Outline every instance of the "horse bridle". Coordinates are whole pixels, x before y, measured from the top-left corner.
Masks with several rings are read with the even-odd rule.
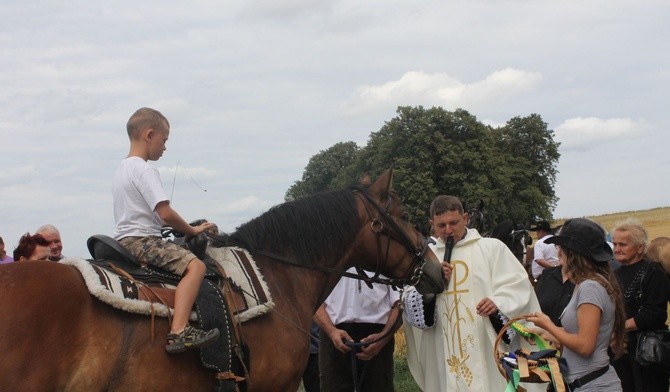
[[[370,278],[364,273],[362,269],[357,268],[360,279],[364,281],[370,286],[372,282],[386,284],[398,287],[405,285],[416,285],[422,277],[426,261],[424,256],[428,248],[427,240],[424,237],[419,248],[391,216],[390,212],[393,199],[390,195],[387,195],[387,202],[384,208],[377,202],[363,186],[351,186],[352,192],[361,199],[366,210],[370,223],[370,228],[376,236],[377,250],[377,261],[374,276]],[[408,252],[412,255],[415,266],[413,270],[406,275],[410,276],[400,279],[381,278],[379,271],[382,264],[385,264],[388,255],[391,239],[394,239],[402,244]],[[387,242],[386,251],[382,251],[381,237],[384,233],[390,239]],[[378,215],[376,218],[368,206],[372,206]]]
[[[426,262],[424,255],[429,248],[425,237],[420,248],[415,245],[402,228],[398,225],[390,214],[391,199],[390,195],[386,207],[382,208],[370,195],[366,188],[359,186],[353,186],[349,189],[361,199],[371,221],[370,228],[376,234],[378,254],[375,274],[371,277],[364,273],[362,269],[358,269],[356,274],[324,266],[301,263],[286,257],[263,250],[250,248],[250,252],[268,257],[286,264],[307,269],[312,269],[364,281],[369,285],[376,283],[399,287],[407,285],[416,285],[421,279]],[[381,243],[381,237],[382,233],[400,242],[413,257],[415,268],[408,273],[409,277],[398,279],[383,277],[378,273],[383,262]],[[375,219],[369,208],[369,204],[379,213],[379,219]],[[390,242],[388,240],[386,256],[388,256],[388,249]],[[387,225],[391,229],[386,229]]]

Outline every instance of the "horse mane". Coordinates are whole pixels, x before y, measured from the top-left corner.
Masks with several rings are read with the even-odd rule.
[[[325,257],[340,254],[349,248],[355,237],[361,224],[354,195],[349,189],[319,193],[275,206],[261,215],[240,226],[230,236],[228,242],[232,245],[238,246],[251,250],[264,250],[274,253],[293,257],[301,262],[312,263]]]

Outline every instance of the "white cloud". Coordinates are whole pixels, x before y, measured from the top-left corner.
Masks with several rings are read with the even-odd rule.
[[[257,0],[247,2],[241,16],[251,17],[256,16],[267,18],[284,20],[288,19],[293,19],[303,14],[312,13],[316,13],[320,14],[328,11],[334,4],[336,0],[275,0],[271,1]]]
[[[670,192],[670,183],[657,179],[670,168],[665,150],[670,140],[670,123],[666,115],[670,89],[670,58],[657,49],[667,46],[669,2],[665,0],[566,2],[472,0],[467,2],[376,0],[362,2],[355,0],[196,0],[187,5],[168,2],[93,2],[44,0],[39,2],[4,2],[0,7],[5,18],[0,26],[0,85],[0,131],[3,149],[0,176],[4,197],[0,200],[1,234],[10,241],[48,221],[60,227],[68,255],[85,254],[85,238],[96,232],[110,234],[113,224],[110,182],[117,164],[129,152],[125,124],[131,113],[141,106],[154,107],[167,115],[173,130],[164,157],[153,165],[161,168],[163,182],[178,212],[187,219],[205,217],[230,229],[282,201],[287,188],[299,178],[310,157],[338,142],[352,140],[362,145],[394,115],[397,105],[463,107],[492,127],[505,124],[512,117],[538,113],[563,140],[562,152],[582,149],[606,139],[607,146],[587,154],[562,154],[558,209],[564,217],[579,211],[588,214],[608,201],[614,210],[630,210],[653,204]],[[644,185],[644,193],[613,192],[608,182],[608,159],[627,162],[616,167],[616,177],[633,177]],[[583,167],[593,167],[605,184],[596,186]]]
[[[561,147],[568,150],[587,150],[593,148],[596,144],[605,143],[611,143],[617,140],[635,138],[633,137],[640,136],[645,125],[643,120],[635,121],[629,118],[619,118],[603,119],[592,117],[577,117],[565,121],[554,129],[556,140],[561,142]]]
[[[274,204],[266,200],[263,200],[253,195],[249,195],[241,199],[233,201],[222,208],[217,212],[230,215],[237,215],[241,213],[253,213],[254,215],[260,211],[263,211],[271,207]]]
[[[400,79],[392,81],[379,85],[366,85],[358,87],[344,107],[346,112],[355,113],[362,113],[379,109],[407,105],[441,106],[448,109],[477,107],[504,98],[509,98],[527,92],[536,88],[542,80],[541,73],[515,69],[509,67],[489,74],[482,80],[471,83],[465,83],[452,76],[445,73],[434,73],[430,74],[422,71],[409,71],[402,75]]]
[[[0,183],[5,185],[19,181],[24,181],[29,178],[33,178],[37,175],[37,171],[36,166],[31,164],[32,165],[12,166],[8,166],[3,169],[0,173]]]

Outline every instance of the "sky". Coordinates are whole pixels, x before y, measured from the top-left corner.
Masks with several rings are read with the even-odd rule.
[[[163,112],[172,126],[164,157],[155,162],[173,207],[188,221],[204,217],[228,232],[284,200],[285,191],[301,177],[309,158],[339,142],[353,141],[364,147],[370,135],[396,116],[397,106],[440,106],[447,110],[465,109],[487,125],[500,126],[513,117],[540,114],[561,144],[555,191],[559,199],[553,217],[564,218],[669,206],[670,183],[662,175],[669,172],[670,109],[670,3],[666,0],[455,0],[449,1],[353,0],[113,1],[48,0],[25,2],[0,0],[0,163],[0,233],[10,254],[21,235],[49,222],[60,229],[66,257],[88,257],[86,239],[93,234],[111,234],[114,227],[110,178],[130,147],[124,124],[136,109],[147,106]]]

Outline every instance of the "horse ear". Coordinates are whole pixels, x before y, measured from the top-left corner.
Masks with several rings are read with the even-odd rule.
[[[390,168],[383,173],[375,182],[371,187],[371,190],[380,195],[388,194],[391,187],[392,178],[393,174],[393,168]]]
[[[368,186],[370,186],[372,182],[369,173],[365,173],[361,179],[360,181],[361,185]]]

